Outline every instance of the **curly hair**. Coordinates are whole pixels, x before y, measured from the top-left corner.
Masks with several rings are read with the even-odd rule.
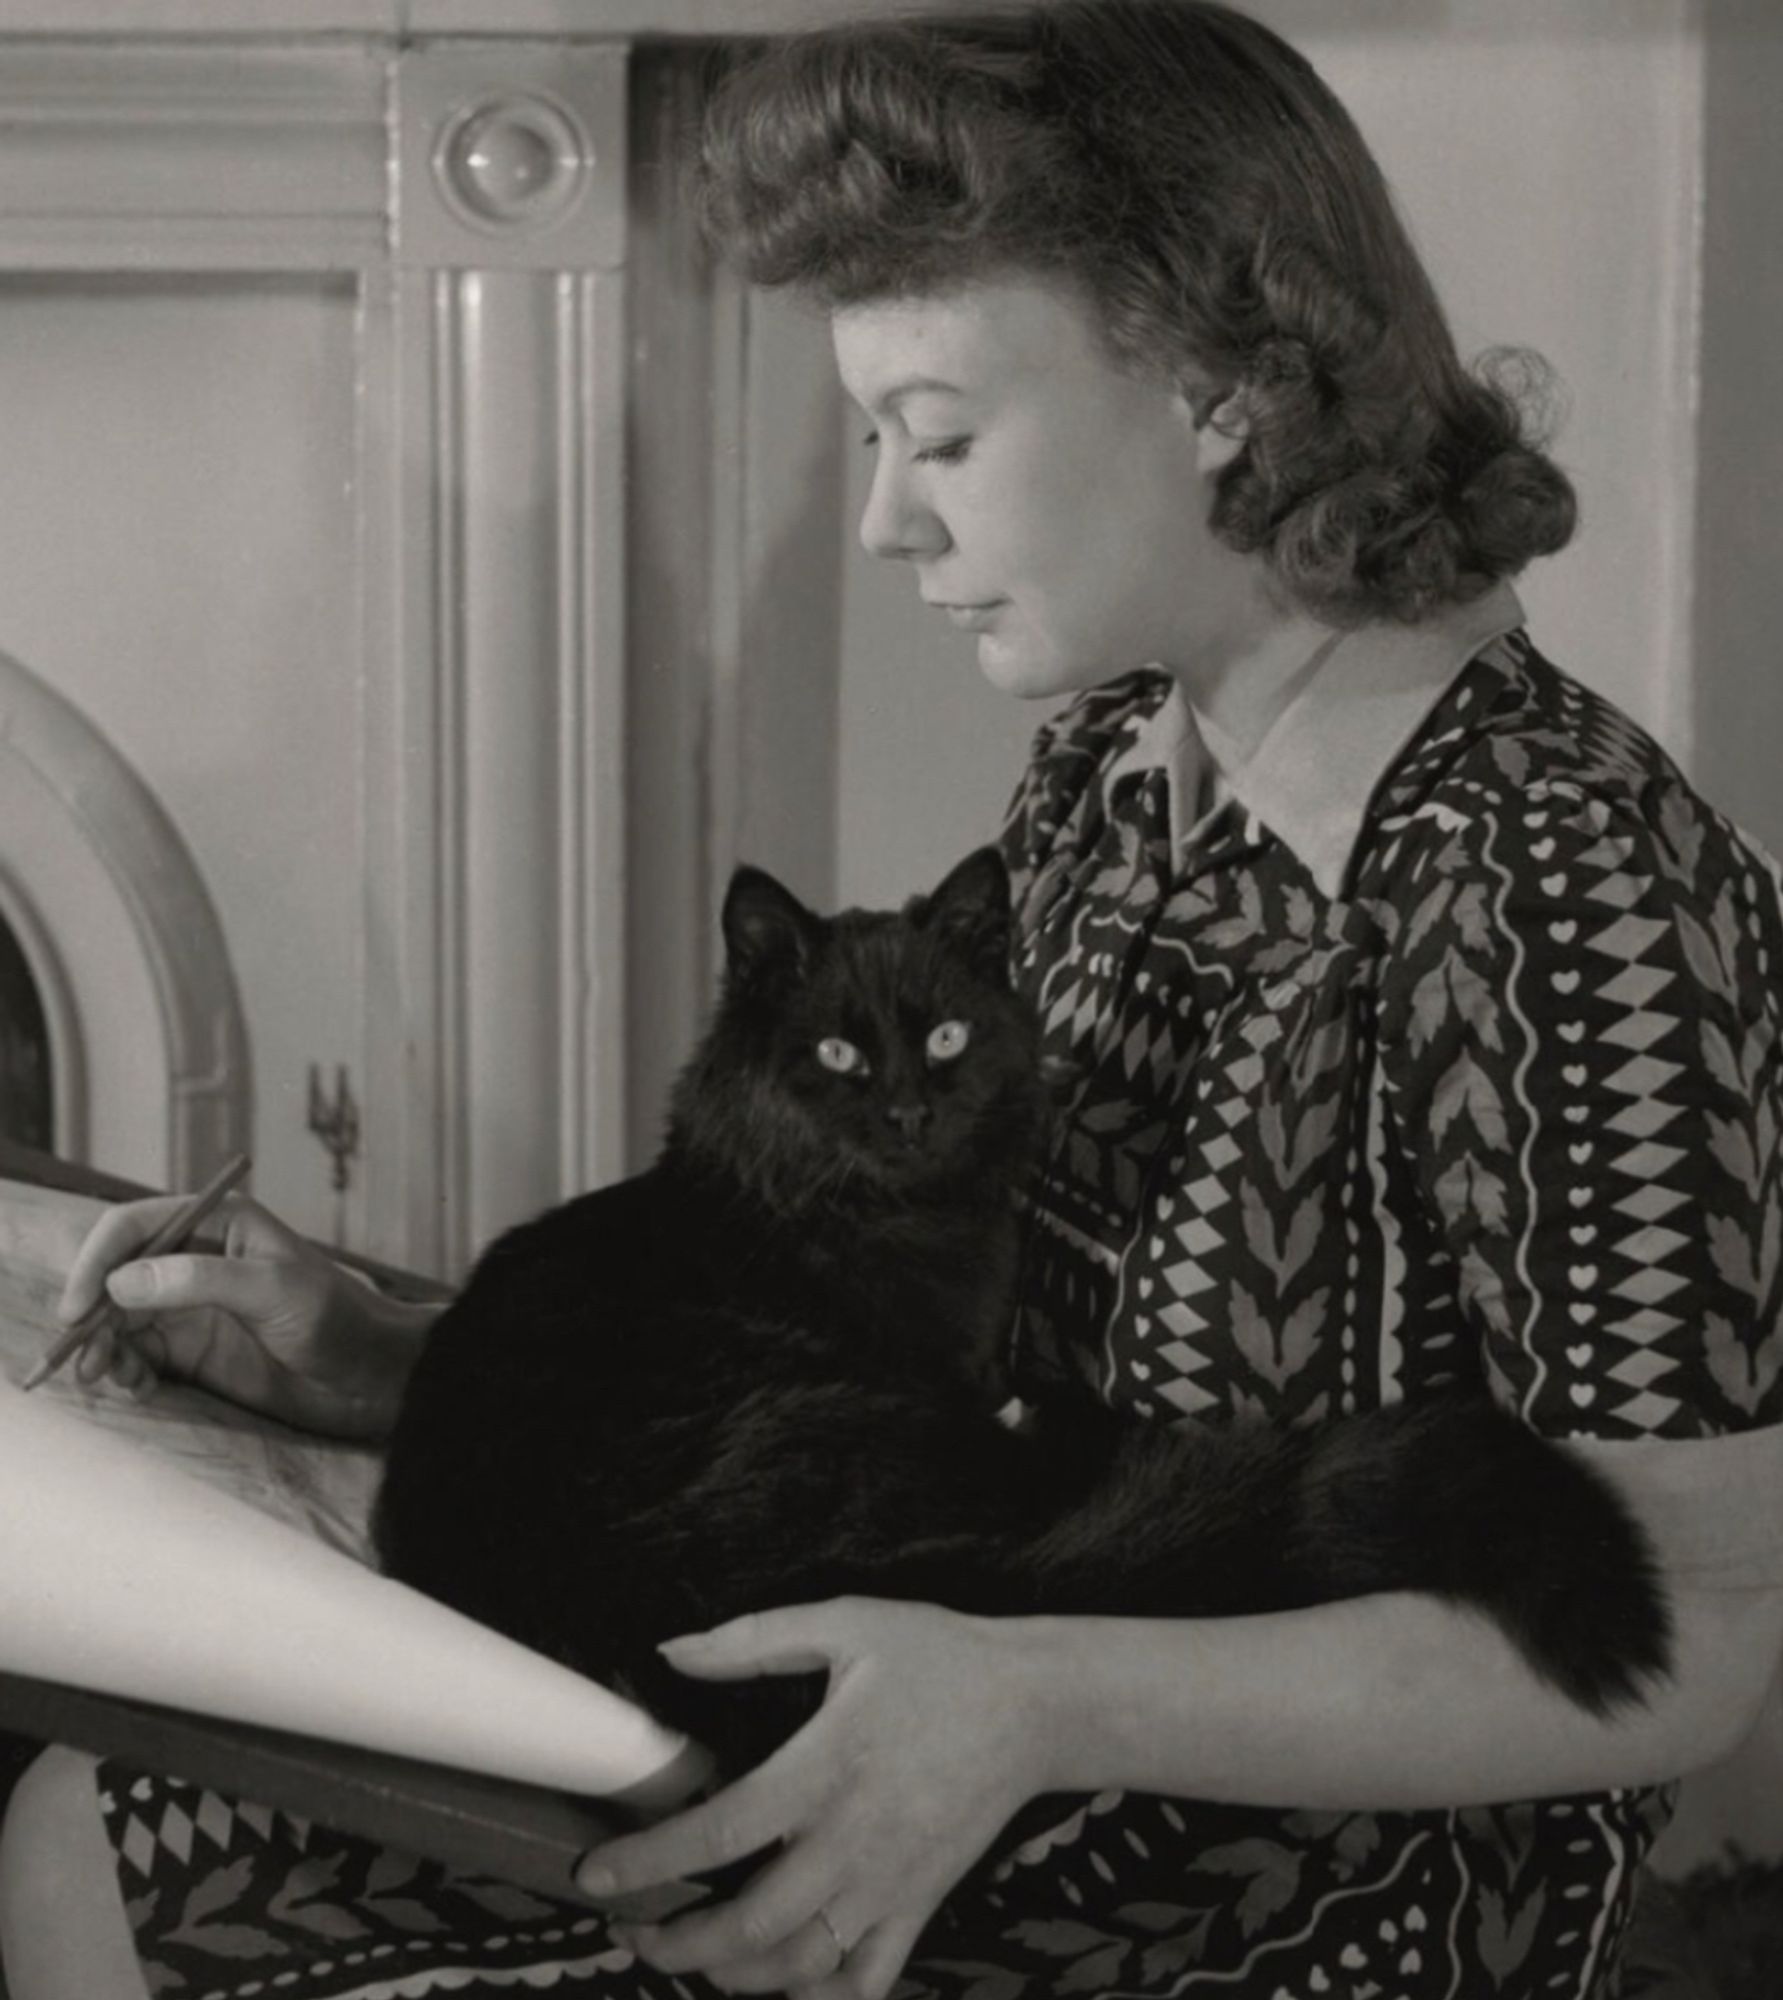
[[[1236,394],[1245,444],[1217,480],[1210,525],[1234,549],[1262,554],[1293,599],[1332,623],[1416,618],[1477,593],[1569,540],[1576,515],[1572,486],[1542,450],[1548,372],[1533,354],[1503,351],[1467,369],[1379,168],[1347,113],[1305,59],[1259,23],[1208,0],[1048,0],[1014,14],[921,17],[824,29],[763,47],[723,80],[709,109],[695,181],[705,224],[720,252],[754,283],[802,289],[832,309],[884,298],[933,295],[989,274],[1022,272],[1080,287],[1119,363],[1191,386],[1211,410]]]

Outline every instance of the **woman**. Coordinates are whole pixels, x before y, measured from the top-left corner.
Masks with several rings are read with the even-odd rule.
[[[676,1664],[716,1676],[830,1667],[823,1712],[769,1764],[712,1800],[588,1858],[590,1891],[624,1891],[779,1848],[727,1901],[586,1945],[582,1991],[659,1993],[698,1973],[733,1991],[972,1993],[1609,1994],[1636,1866],[1668,1808],[1667,1780],[1730,1749],[1754,1716],[1783,1635],[1776,1261],[1779,1007],[1764,968],[1783,954],[1777,875],[1635,728],[1534,653],[1507,578],[1569,537],[1572,497],[1503,390],[1469,379],[1361,139],[1309,68],[1265,29],[1197,0],[1071,0],[1028,15],[837,32],[774,52],[731,82],[710,123],[703,181],[716,238],[756,282],[804,287],[831,311],[841,379],[866,416],[877,461],[861,534],[976,642],[986,676],[1014,695],[1079,697],[1042,733],[1006,832],[1022,906],[1017,970],[1077,1083],[1070,1127],[1037,1185],[1018,1356],[1032,1379],[1075,1372],[1136,1420],[1303,1422],[1467,1380],[1596,1459],[1652,1530],[1675,1602],[1677,1671],[1638,1711],[1592,1719],[1535,1681],[1497,1632],[1409,1593],[1230,1621],[974,1620],[920,1606],[851,1601],[776,1611],[678,1645]],[[68,1286],[71,1313],[99,1286],[156,1321],[157,1361],[308,1421],[376,1431],[392,1409],[416,1331],[370,1309],[249,1208],[230,1259],[124,1263],[157,1215],[149,1203],[101,1223]],[[434,1875],[412,1893],[455,1927],[402,1968],[496,1966],[488,1937]],[[1050,1790],[1081,1799],[1051,1834],[1008,1852],[995,1841],[1015,1808]],[[340,1861],[348,1918],[370,1925],[378,1857]],[[154,1913],[136,1917],[146,1960],[196,1975]],[[109,1774],[109,1827],[122,1843],[130,1776]],[[165,1913],[192,1882],[171,1866],[151,1879]]]

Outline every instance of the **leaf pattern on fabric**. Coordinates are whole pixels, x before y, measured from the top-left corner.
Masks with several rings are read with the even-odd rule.
[[[1196,1865],[1203,1872],[1232,1875],[1245,1881],[1236,1908],[1237,1920],[1246,1937],[1253,1936],[1274,1916],[1291,1904],[1299,1885],[1303,1864],[1301,1855],[1275,1840],[1252,1839],[1202,1853]]]
[[[1302,1302],[1277,1326],[1264,1316],[1242,1285],[1232,1287],[1233,1336],[1239,1351],[1254,1372],[1278,1390],[1308,1364],[1328,1305],[1328,1292],[1322,1289]]]
[[[441,1933],[448,1928],[447,1920],[418,1898],[381,1895],[366,1898],[368,1904],[384,1922],[402,1932],[424,1935]]]
[[[1507,1912],[1506,1901],[1495,1889],[1483,1889],[1479,1897],[1476,1946],[1480,1959],[1502,1993],[1521,1994],[1527,1991],[1524,1970],[1530,1957],[1547,1900],[1544,1890],[1537,1888],[1513,1913]]]
[[[1499,1235],[1507,1229],[1507,1191],[1504,1179],[1470,1155],[1462,1154],[1436,1179],[1432,1187],[1443,1218],[1452,1230],[1465,1237],[1475,1227]]]
[[[1505,1104],[1489,1075],[1465,1048],[1454,1059],[1437,1084],[1431,1098],[1430,1115],[1432,1133],[1439,1142],[1447,1137],[1451,1126],[1458,1118],[1467,1120],[1478,1142],[1498,1153],[1508,1149],[1509,1127]]]
[[[1737,1004],[1737,984],[1730,956],[1718,939],[1685,908],[1679,907],[1672,915],[1687,964],[1700,985],[1730,1004]]]
[[[1066,1919],[1024,1920],[1011,1927],[1010,1936],[1050,1956],[1075,1959],[1087,1951],[1098,1951],[1117,1941],[1105,1932],[1087,1924]]]
[[[1141,1961],[1145,1979],[1150,1983],[1166,1982],[1201,1963],[1206,1956],[1208,1939],[1215,1913],[1207,1911],[1194,1923],[1172,1937],[1147,1946],[1142,1950]]]
[[[214,1868],[195,1883],[185,1898],[180,1919],[182,1927],[189,1928],[210,1918],[240,1901],[252,1877],[252,1864],[248,1857],[242,1856],[224,1866]]]
[[[1783,1375],[1783,1326],[1774,1326],[1768,1335],[1749,1346],[1725,1317],[1711,1312],[1706,1319],[1705,1336],[1708,1364],[1724,1394],[1740,1408],[1755,1415],[1772,1401],[1779,1377]]]
[[[466,1880],[458,1881],[457,1892],[489,1912],[510,1922],[536,1922],[550,1917],[552,1906],[544,1900],[517,1886],[493,1880]]]
[[[1028,1987],[1023,1975],[995,1965],[949,1958],[934,1961],[933,1969],[960,1981],[959,2000],[1019,2000]],[[931,1989],[918,1980],[905,1977],[893,1988],[893,2000],[917,2000]]]
[[[322,1898],[337,1888],[343,1858],[336,1854],[308,1858],[300,1862],[268,1904],[268,1914],[283,1924],[292,1924],[340,1943],[364,1938],[369,1934],[367,1926],[333,1901]]]

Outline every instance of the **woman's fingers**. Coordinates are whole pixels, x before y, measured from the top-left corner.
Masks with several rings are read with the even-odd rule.
[[[183,1204],[181,1196],[153,1197],[105,1210],[79,1247],[69,1270],[57,1311],[63,1324],[71,1324],[92,1308],[105,1292],[107,1275],[130,1259]]]
[[[158,1383],[162,1370],[146,1357],[143,1348],[147,1337],[153,1337],[152,1327],[119,1342],[117,1356],[113,1366],[113,1379],[127,1392],[139,1398],[150,1396]]]
[[[275,1392],[279,1322],[288,1321],[305,1282],[291,1267],[260,1256],[176,1252],[153,1258],[128,1261],[108,1272],[105,1290],[122,1315],[121,1321],[102,1325],[82,1347],[73,1365],[77,1379],[90,1385],[108,1374],[128,1389],[144,1390],[159,1374],[200,1381],[223,1394],[253,1401]]]
[[[726,1992],[741,1994],[775,1994],[832,1977],[844,1961],[834,1938],[815,1915],[769,1948],[733,1958],[725,1953],[694,1952],[689,1946],[658,1936],[653,1926],[637,1930],[621,1927],[613,1934],[656,1969],[668,1975],[699,1971]]]
[[[657,1925],[621,1927],[626,1940],[658,1970],[668,1973],[706,1971],[736,1992],[774,1992],[833,1973],[855,1932],[838,1893],[831,1847],[819,1839],[796,1840],[777,1860],[762,1869],[734,1899],[705,1906]]]
[[[113,1301],[126,1311],[162,1315],[199,1309],[220,1309],[250,1323],[263,1319],[276,1310],[289,1284],[284,1270],[259,1259],[181,1252],[125,1263],[111,1273],[106,1287]]]
[[[883,2000],[891,1993],[928,1919],[924,1916],[897,1916],[873,1926],[834,1972],[809,1983],[789,1983],[790,2000]]]
[[[113,1371],[121,1350],[117,1334],[113,1326],[100,1326],[87,1340],[74,1357],[73,1371],[78,1381],[90,1386]]]
[[[838,1625],[848,1614],[849,1600],[839,1599],[821,1605],[793,1607],[743,1615],[709,1631],[679,1636],[658,1647],[671,1666],[697,1678],[727,1679],[821,1671],[831,1667],[838,1653]]]
[[[606,1843],[586,1856],[577,1871],[578,1887],[597,1900],[672,1883],[746,1859],[774,1845],[807,1821],[828,1781],[820,1759],[792,1760],[785,1750],[707,1800],[642,1831]]]

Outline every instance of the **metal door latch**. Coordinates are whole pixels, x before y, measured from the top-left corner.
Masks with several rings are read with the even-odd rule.
[[[338,1194],[346,1191],[350,1183],[350,1163],[358,1156],[361,1131],[360,1110],[351,1093],[346,1066],[336,1065],[332,1101],[323,1092],[320,1065],[311,1063],[308,1073],[308,1129],[320,1139],[332,1162],[331,1188]]]

